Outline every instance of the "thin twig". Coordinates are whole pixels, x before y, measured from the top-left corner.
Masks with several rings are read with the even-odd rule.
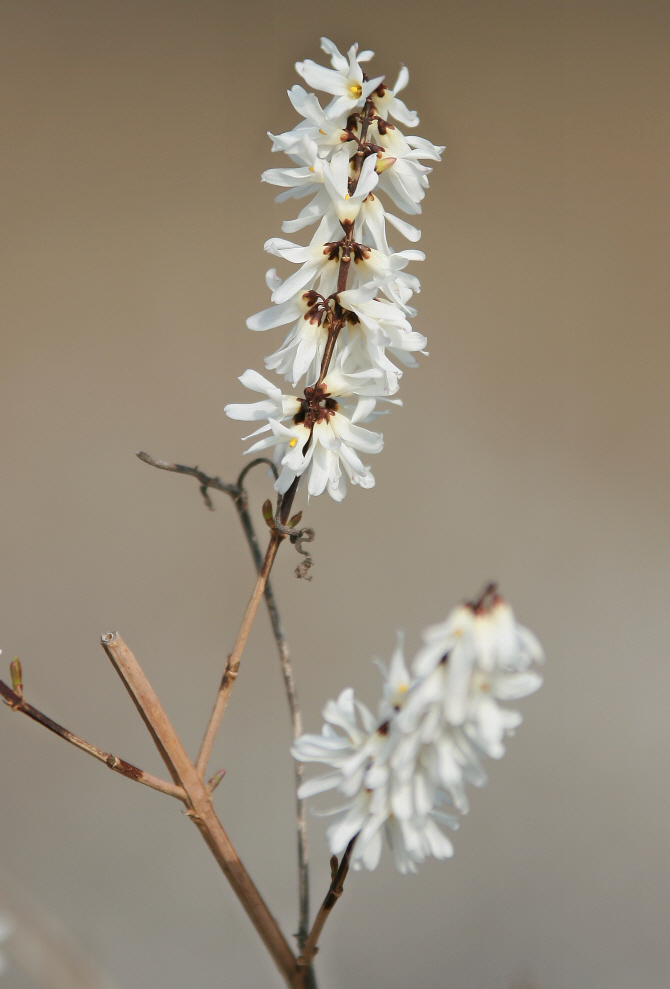
[[[226,709],[229,697],[238,674],[242,654],[250,633],[260,601],[263,596],[267,580],[279,546],[283,537],[279,533],[273,532],[247,608],[232,652],[228,658],[214,707],[207,726],[195,765],[199,775],[204,776],[216,736]]]
[[[200,490],[206,505],[212,511],[214,506],[206,490],[211,487],[233,496],[238,492],[235,486],[221,481],[219,477],[210,477],[196,467],[190,467],[158,460],[141,451],[137,453],[137,457],[147,464],[164,470],[194,476],[200,483]]]
[[[5,703],[13,710],[24,714],[56,734],[74,746],[83,751],[121,775],[185,802],[187,798],[186,792],[181,786],[172,784],[142,770],[112,754],[103,751],[77,736],[42,713],[24,700],[21,694],[11,690],[4,682],[0,680],[0,694]]]
[[[272,586],[268,577],[264,592],[267,610],[278,651],[291,720],[293,740],[302,736],[302,721],[288,647]],[[302,952],[309,931],[309,877],[306,811],[305,802],[296,796],[299,914],[297,938],[299,951]],[[246,467],[238,479],[240,495],[233,500],[249,544],[257,571],[262,568],[262,557],[251,518],[248,511],[248,499],[243,484],[247,472],[254,466],[256,461]],[[302,785],[304,777],[304,765],[294,760],[294,771],[296,795]],[[267,462],[274,468],[272,461]]]
[[[205,488],[212,487],[231,495],[257,571],[262,569],[263,557],[249,510],[247,493],[244,482],[249,471],[260,464],[266,464],[277,478],[276,467],[270,459],[259,458],[247,464],[239,476],[235,485],[224,484],[219,478],[212,478],[195,468],[188,468],[154,459],[144,452],[137,455],[147,464],[163,469],[193,475]],[[288,648],[271,582],[268,576],[265,584],[264,595],[271,626],[277,647],[291,719],[293,740],[302,735],[302,721]],[[296,797],[298,864],[299,914],[297,939],[299,950],[303,950],[309,928],[309,877],[306,814],[305,802]],[[303,764],[294,761],[296,794],[302,784],[304,776]]]
[[[198,828],[275,962],[287,985],[294,988],[297,984],[296,963],[292,952],[282,933],[237,855],[213,809],[211,793],[187,755],[182,744],[151,686],[133,655],[117,633],[108,633],[101,638],[103,647],[134,702],[175,782],[182,786],[188,798],[188,815]]]
[[[334,907],[343,893],[344,882],[348,873],[351,854],[358,835],[355,835],[349,843],[342,857],[341,861],[329,888],[328,892],[318,913],[297,964],[301,967],[310,965],[318,950],[318,941],[324,926]]]

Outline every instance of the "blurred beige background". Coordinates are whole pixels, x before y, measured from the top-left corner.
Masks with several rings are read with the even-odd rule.
[[[452,862],[425,864],[417,877],[398,877],[387,854],[376,873],[352,875],[318,956],[323,987],[502,989],[526,979],[537,989],[667,989],[670,979],[668,876],[670,865],[670,659],[668,487],[668,119],[670,7],[666,2],[422,1],[390,4],[118,0],[5,2],[1,6],[3,303],[0,641],[4,661],[21,654],[28,698],[82,736],[157,773],[162,771],[149,739],[99,645],[99,633],[117,628],[139,658],[193,753],[254,578],[233,508],[222,495],[209,514],[192,481],[151,470],[133,457],[139,448],[233,478],[242,464],[241,425],[225,419],[223,404],[247,399],[235,377],[277,346],[283,331],[249,334],[244,318],[267,304],[263,243],[293,211],[258,182],[262,169],[277,164],[264,132],[288,129],[297,119],[285,95],[296,58],[320,58],[318,36],[375,49],[375,69],[394,80],[401,61],[411,68],[407,101],[421,116],[420,134],[448,147],[433,175],[422,222],[425,263],[416,327],[429,335],[430,357],[402,380],[403,407],[383,422],[387,448],[374,460],[375,490],[352,490],[339,508],[324,497],[310,504],[305,519],[317,529],[313,583],[293,580],[294,554],[283,550],[274,575],[309,730],[319,730],[322,702],[350,683],[371,704],[379,693],[372,655],[388,658],[400,624],[413,650],[421,630],[493,577],[547,647],[544,690],[523,704],[525,723],[462,825]],[[114,775],[22,718],[0,710],[0,867],[126,989],[279,986],[279,979],[196,831],[171,801]],[[213,762],[228,769],[216,801],[224,824],[287,934],[296,928],[289,728],[267,619],[263,613],[251,638]],[[310,822],[314,903],[325,891],[328,867],[321,820]],[[269,486],[261,472],[251,482],[257,512]],[[7,971],[2,989],[28,987],[16,970]]]

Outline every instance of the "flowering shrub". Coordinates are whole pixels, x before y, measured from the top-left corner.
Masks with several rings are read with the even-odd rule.
[[[295,218],[283,221],[283,233],[292,234],[317,225],[306,247],[275,236],[264,245],[267,252],[297,267],[283,278],[272,267],[266,275],[272,305],[247,319],[253,332],[289,326],[288,335],[264,365],[290,383],[287,389],[250,368],[239,379],[260,400],[225,406],[228,417],[256,424],[247,453],[271,451],[272,459],[260,456],[247,465],[233,484],[194,468],[137,455],[155,467],[195,477],[208,508],[212,489],[231,496],[256,563],[257,579],[222,678],[197,759],[190,759],[135,657],[115,631],[102,636],[103,648],[133,699],[167,767],[170,779],[161,779],[81,739],[33,707],[25,700],[19,658],[11,663],[11,688],[0,680],[0,694],[5,702],[116,772],[182,802],[247,913],[289,988],[316,989],[313,961],[326,920],[341,895],[349,868],[377,868],[386,836],[400,872],[414,872],[427,858],[448,859],[454,848],[444,829],[453,830],[468,809],[467,784],[481,786],[486,780],[483,760],[503,756],[505,740],[521,723],[521,714],[505,705],[530,694],[542,684],[535,666],[544,659],[540,644],[491,584],[478,599],[455,608],[441,624],[425,629],[422,646],[408,667],[400,640],[383,677],[382,695],[375,715],[347,689],[324,705],[322,734],[304,734],[289,655],[269,577],[279,547],[289,540],[306,559],[295,570],[303,578],[313,562],[302,545],[314,538],[313,530],[298,528],[302,513],[290,516],[295,497],[303,481],[309,498],[327,492],[341,502],[350,483],[368,489],[376,483],[365,459],[383,450],[383,434],[366,427],[395,404],[404,367],[414,368],[428,341],[409,322],[417,314],[411,303],[421,284],[407,266],[425,256],[414,248],[397,251],[389,244],[387,224],[412,244],[420,240],[420,230],[386,208],[389,204],[410,215],[420,215],[431,169],[423,161],[439,161],[443,148],[399,129],[418,126],[418,116],[398,97],[410,79],[405,67],[391,89],[380,76],[370,79],[361,68],[374,54],[352,45],[345,58],[328,39],[321,40],[331,68],[306,60],[295,65],[305,83],[333,97],[326,106],[299,84],[288,95],[301,119],[291,131],[272,136],[272,150],[285,152],[293,164],[264,171],[263,180],[282,188],[277,201],[308,200]],[[298,910],[297,951],[291,947],[242,864],[215,811],[212,797],[225,771],[206,777],[213,745],[239,671],[243,651],[262,598],[266,602],[277,646],[293,724],[298,836]],[[310,920],[305,800],[330,791],[339,796],[327,834],[333,880],[316,916]],[[272,469],[277,507],[267,500],[261,510],[270,534],[264,556],[257,540],[244,481],[249,469],[262,462]],[[327,774],[304,780],[303,767],[312,762],[328,767]]]

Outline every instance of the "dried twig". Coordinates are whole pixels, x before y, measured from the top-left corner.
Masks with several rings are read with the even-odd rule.
[[[185,790],[188,803],[187,813],[198,828],[271,955],[288,986],[297,986],[296,961],[289,946],[259,893],[243,866],[213,809],[211,794],[196,768],[191,762],[157,697],[135,658],[117,633],[108,633],[102,637],[102,645],[134,702],[175,782]]]
[[[200,470],[158,460],[145,453],[137,453],[143,462],[161,469],[194,476],[206,493],[210,487],[228,494],[232,497],[258,573],[262,568],[263,558],[248,507],[248,496],[243,484],[249,471],[260,464],[265,464],[278,476],[273,462],[265,458],[259,458],[247,464],[239,476],[235,485],[226,484],[217,477],[210,477]],[[302,722],[288,648],[270,578],[265,581],[264,595],[272,629],[278,651],[291,718],[293,739],[297,739],[302,733]],[[309,919],[309,884],[305,803],[296,797],[299,901],[298,948],[302,951],[308,933]],[[296,793],[303,781],[303,765],[294,761]]]
[[[208,488],[213,488],[234,496],[237,490],[235,485],[226,484],[217,477],[210,477],[196,467],[189,467],[182,465],[158,460],[143,452],[137,452],[138,458],[150,465],[158,468],[195,477],[200,483],[200,489],[206,505],[210,510],[214,510],[214,506],[208,494]]]
[[[351,855],[357,836],[356,834],[349,843],[335,872],[327,894],[317,915],[302,952],[297,963],[299,967],[309,966],[318,951],[318,941],[324,926],[334,907],[343,893],[344,882],[348,873]],[[337,861],[333,857],[333,867]]]
[[[232,652],[228,658],[213,710],[209,720],[195,765],[198,772],[201,776],[205,773],[215,739],[227,706],[228,700],[238,673],[242,654],[252,627],[265,587],[269,574],[282,538],[280,534],[272,533],[266,554],[247,608]]]
[[[4,682],[0,680],[0,694],[5,703],[13,710],[24,714],[56,734],[63,739],[106,765],[114,771],[128,778],[183,801],[187,802],[187,794],[181,786],[170,783],[152,775],[113,755],[102,750],[80,738],[45,715],[24,700],[22,694],[9,688]]]

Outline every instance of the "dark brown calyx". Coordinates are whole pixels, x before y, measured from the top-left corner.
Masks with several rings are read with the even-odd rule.
[[[395,126],[379,116],[375,116],[378,131],[381,136],[385,135],[389,129],[395,129]]]
[[[334,242],[329,242],[324,245],[323,254],[327,256],[329,261],[335,261],[339,260],[340,250],[344,243],[344,239]]]
[[[356,112],[350,114],[346,122],[346,130],[353,135],[357,128],[361,119],[361,114]]]
[[[371,249],[365,245],[357,243],[352,243],[352,250],[354,258],[354,262],[357,263],[362,260],[366,260],[370,257]]]
[[[325,297],[313,290],[310,290],[303,294],[303,298],[308,308],[303,318],[313,324],[320,325],[329,312],[329,302]]]
[[[501,598],[498,592],[498,586],[496,582],[490,582],[483,590],[477,599],[467,603],[475,614],[481,614],[487,612],[496,604],[500,602]]]
[[[304,391],[304,399],[300,399],[301,409],[294,417],[293,421],[296,425],[302,423],[311,430],[317,423],[328,420],[338,410],[339,406],[336,400],[330,397],[323,383],[312,387],[307,387]]]

